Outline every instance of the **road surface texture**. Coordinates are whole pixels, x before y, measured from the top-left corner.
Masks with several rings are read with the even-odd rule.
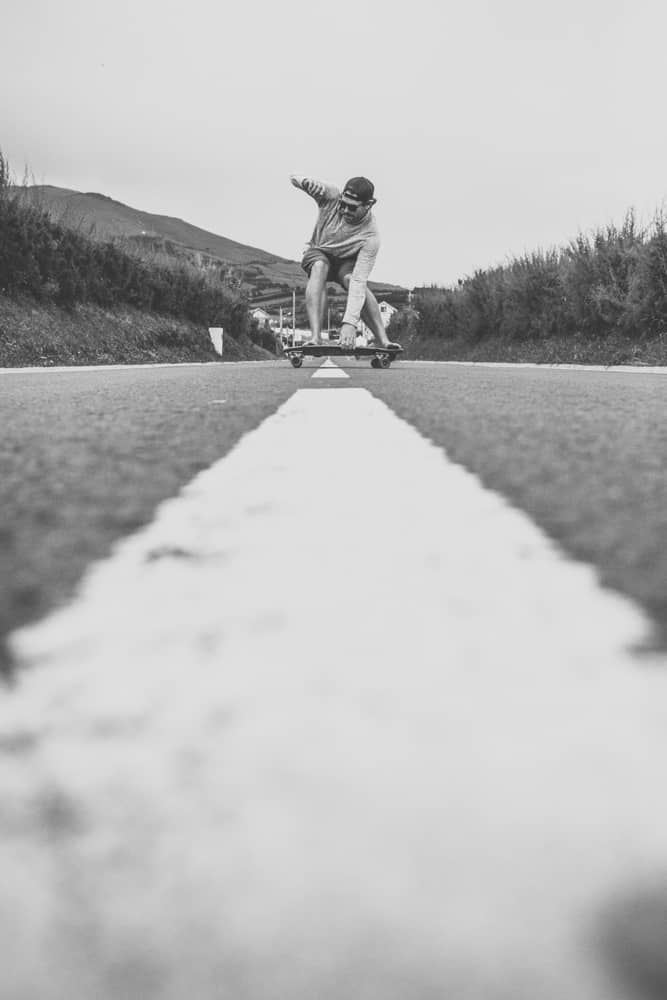
[[[667,996],[667,655],[666,375],[399,363],[387,371],[313,363],[295,371],[283,363],[0,375],[4,691],[0,711],[0,915],[2,1000],[218,997],[258,1000],[453,998],[464,1000],[638,1000]]]

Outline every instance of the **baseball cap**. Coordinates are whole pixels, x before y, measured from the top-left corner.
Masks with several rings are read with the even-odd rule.
[[[371,200],[374,196],[374,186],[372,182],[366,178],[361,177],[354,177],[347,181],[343,190],[343,194],[354,198],[365,203]]]

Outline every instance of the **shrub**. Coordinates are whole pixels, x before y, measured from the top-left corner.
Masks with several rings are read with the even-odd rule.
[[[52,220],[43,208],[13,193],[8,163],[0,151],[0,291],[6,294],[25,294],[41,300],[51,300],[68,309],[79,303],[90,302],[106,307],[124,304],[157,313],[187,319],[204,326],[224,326],[233,338],[248,333],[247,301],[234,285],[226,268],[201,273],[184,262],[170,266],[151,263],[125,251],[113,243],[99,243]]]
[[[416,336],[459,338],[473,342],[493,337],[520,341],[559,336],[601,339],[616,333],[635,339],[639,336],[656,336],[667,332],[667,223],[662,212],[658,213],[648,231],[638,227],[634,212],[629,211],[620,228],[612,224],[591,234],[580,234],[565,248],[534,252],[512,260],[503,266],[477,271],[451,288],[433,286],[415,291]]]

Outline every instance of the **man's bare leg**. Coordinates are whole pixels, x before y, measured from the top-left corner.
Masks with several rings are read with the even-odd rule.
[[[386,331],[378,303],[373,293],[367,290],[366,299],[361,312],[362,319],[373,334],[376,341],[382,346],[386,346],[390,341]]]
[[[323,317],[327,299],[327,281],[329,266],[324,260],[316,260],[311,268],[305,294],[306,306],[311,334],[310,342],[321,343],[321,334]]]
[[[328,287],[326,283],[325,284],[324,289],[322,310],[321,319],[322,328],[328,330],[328,314],[329,300]]]

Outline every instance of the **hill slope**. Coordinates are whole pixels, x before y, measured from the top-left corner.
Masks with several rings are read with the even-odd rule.
[[[230,265],[237,274],[245,291],[253,301],[271,305],[289,304],[292,290],[304,288],[305,277],[299,263],[212,233],[174,217],[153,214],[135,209],[100,193],[84,193],[47,185],[37,185],[14,189],[18,197],[25,198],[42,206],[53,219],[101,241],[119,241],[142,252],[161,257],[185,258],[197,267],[208,268],[223,264]],[[406,290],[396,285],[373,282],[369,285],[376,294],[391,301],[405,299]]]

